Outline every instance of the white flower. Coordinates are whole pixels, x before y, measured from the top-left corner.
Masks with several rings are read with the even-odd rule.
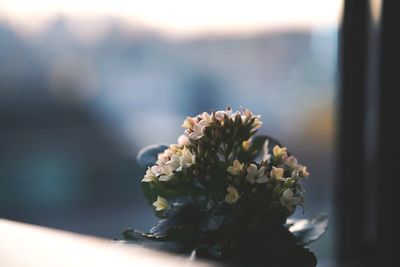
[[[172,155],[170,160],[166,163],[166,166],[170,167],[170,170],[173,171],[179,168],[180,166],[180,156],[175,154],[173,155]]]
[[[173,170],[174,171],[176,171],[179,167],[180,169],[180,156],[175,154],[173,155],[172,155],[170,160],[164,164],[166,165],[162,167],[162,174],[159,179],[159,181],[167,181],[171,180],[174,176]]]
[[[297,167],[292,171],[291,177],[296,180],[300,179],[301,178],[307,178],[309,176],[309,172],[307,170],[306,166],[299,165],[295,166]]]
[[[147,170],[145,175],[143,179],[142,178],[142,182],[151,182],[155,181],[157,177],[156,177],[155,173],[153,173],[150,167]]]
[[[158,154],[156,164],[160,166],[164,166],[169,160],[169,156],[167,152],[162,153]]]
[[[295,205],[297,205],[301,203],[301,198],[296,196],[294,196],[293,191],[290,189],[286,189],[280,198],[280,204],[284,207],[290,212],[292,212]]]
[[[180,158],[180,166],[184,168],[188,168],[189,167],[193,164],[195,163],[195,157],[191,152],[190,150],[185,147],[184,147],[182,152],[182,156]]]
[[[253,117],[253,113],[249,110],[247,109],[243,109],[242,112],[243,115],[241,115],[241,119],[243,123],[247,122],[249,120]]]
[[[241,120],[241,113],[238,111],[237,111],[231,114],[230,115],[230,119],[233,121],[235,121],[238,115]]]
[[[254,164],[250,164],[247,168],[247,173],[246,180],[250,182],[251,184],[258,183],[266,183],[268,180],[267,176],[265,174],[265,167],[261,167],[260,169],[257,169],[257,166]]]
[[[241,173],[243,169],[244,165],[244,164],[239,162],[238,160],[234,160],[233,164],[227,168],[227,170],[230,174],[235,175],[237,175]]]
[[[215,115],[214,115],[217,120],[221,122],[222,121],[223,121],[226,114],[225,111],[219,111],[215,112]]]
[[[173,169],[172,171],[171,167],[166,165],[167,166],[162,167],[162,174],[159,178],[159,181],[166,182],[171,180],[174,176]]]
[[[158,196],[156,201],[151,204],[155,207],[156,212],[157,211],[160,211],[166,209],[168,206],[168,201],[166,199],[159,196]]]
[[[190,139],[194,140],[198,140],[199,139],[203,136],[205,128],[212,123],[212,116],[206,112],[201,113],[203,114],[198,115],[197,120],[198,121],[194,121],[194,123],[191,128],[187,128],[185,129],[190,129],[186,131],[186,133]]]
[[[205,127],[206,127],[206,123],[202,122],[199,122],[193,126],[193,131],[189,133],[189,138],[193,140],[198,140],[203,136]]]
[[[310,175],[308,171],[307,172],[307,167],[305,166],[301,166],[300,164],[299,169],[299,173],[300,177],[306,178],[307,177]]]
[[[163,153],[158,154],[156,164],[162,167],[169,161],[173,155],[179,153],[181,149],[180,149],[179,145],[173,144],[174,145],[170,145]]]
[[[152,173],[153,173],[157,176],[161,174],[162,174],[163,171],[161,166],[154,165],[156,166],[152,166],[151,169]]]
[[[286,157],[284,160],[285,164],[287,164],[288,165],[290,169],[294,169],[298,166],[298,162],[296,158],[293,156],[288,156],[290,157]]]
[[[310,174],[307,170],[307,167],[299,164],[300,165],[297,165],[296,169],[299,175],[299,177],[303,178],[307,178]]]
[[[255,116],[255,119],[252,125],[252,131],[254,131],[258,129],[262,126],[263,122],[262,123],[261,118],[258,114],[258,116]]]
[[[212,116],[206,112],[204,112],[199,116],[201,117],[201,121],[199,121],[207,124],[213,123],[212,122]]]
[[[182,134],[184,135],[180,135],[177,141],[178,141],[178,144],[182,146],[185,146],[190,144],[190,139],[186,136],[188,135]]]
[[[225,111],[219,111],[215,112],[215,115],[214,115],[217,120],[221,122],[224,120],[225,116],[225,115],[229,118],[233,117],[232,116],[232,109],[228,107]]]
[[[236,188],[232,186],[228,186],[227,190],[228,192],[228,193],[225,198],[225,202],[229,204],[232,204],[236,202],[239,198],[240,197],[238,192]]]
[[[251,126],[252,129],[250,130],[253,132],[262,126],[261,116],[259,115],[255,116],[250,110],[246,109],[242,109],[241,113],[242,115],[240,116],[243,123],[246,123],[251,120],[254,119],[254,120]]]
[[[263,155],[262,162],[268,162],[270,160],[271,156],[271,154],[269,152],[268,148],[269,144],[269,140],[267,139],[264,144],[263,149]]]

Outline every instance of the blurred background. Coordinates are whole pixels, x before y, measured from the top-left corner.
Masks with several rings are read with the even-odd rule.
[[[187,0],[153,1],[48,1],[1,0],[0,5],[0,217],[108,238],[119,238],[122,229],[129,226],[145,230],[156,221],[141,192],[140,181],[144,173],[135,162],[136,153],[144,146],[155,143],[174,143],[182,131],[181,124],[187,115],[195,115],[203,111],[224,109],[228,105],[237,110],[242,106],[262,115],[264,124],[260,132],[276,137],[309,168],[312,177],[306,183],[306,213],[295,215],[310,217],[326,211],[333,222],[327,234],[313,246],[321,266],[332,266],[334,262],[333,190],[336,123],[338,31],[342,4],[339,0],[269,1],[191,1]]]

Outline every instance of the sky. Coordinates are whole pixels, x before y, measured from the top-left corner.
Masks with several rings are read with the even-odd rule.
[[[0,20],[16,25],[28,31],[34,31],[40,29],[48,20],[60,15],[82,21],[95,21],[99,19],[111,17],[121,19],[133,24],[179,36],[186,36],[207,33],[219,33],[252,32],[280,27],[323,27],[338,24],[342,0],[278,0],[197,0],[116,0],[112,1],[98,0],[66,0],[62,1],[56,0],[0,0]]]

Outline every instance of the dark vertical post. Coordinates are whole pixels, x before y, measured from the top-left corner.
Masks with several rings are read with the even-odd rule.
[[[338,236],[338,245],[337,249],[339,262],[354,265],[360,264],[365,252],[363,236],[364,202],[365,183],[363,183],[365,166],[364,149],[366,83],[367,59],[368,20],[368,0],[347,0],[344,4],[344,9],[340,39],[340,71],[341,77],[339,107],[339,128],[338,168],[336,192],[336,197]]]
[[[400,150],[400,103],[398,98],[400,87],[400,59],[399,55],[400,43],[400,33],[399,2],[394,0],[383,1],[381,24],[380,74],[379,115],[378,142],[378,148],[377,159],[378,167],[377,178],[377,210],[378,214],[377,219],[377,233],[376,252],[379,266],[399,266],[398,246],[399,242],[398,238],[400,229],[397,218],[400,210],[399,206],[400,202]]]

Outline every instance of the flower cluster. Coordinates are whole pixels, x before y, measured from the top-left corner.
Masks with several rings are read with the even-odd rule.
[[[289,156],[285,147],[280,147],[279,145],[275,145],[272,150],[272,156],[269,152],[268,147],[268,139],[264,145],[263,159],[259,164],[255,163],[242,163],[237,159],[233,161],[232,165],[227,168],[227,172],[229,173],[228,180],[232,181],[227,190],[228,193],[225,198],[225,201],[230,204],[234,203],[241,197],[236,188],[240,188],[242,192],[246,193],[246,188],[251,187],[250,192],[255,193],[259,190],[269,190],[274,192],[272,201],[277,200],[281,206],[285,208],[288,212],[292,212],[295,206],[303,204],[304,198],[304,191],[300,179],[308,177],[309,174],[305,166],[298,164],[297,159],[293,156]],[[273,160],[271,160],[271,155]]]
[[[223,111],[212,112],[211,115],[206,112],[204,112],[195,117],[187,117],[185,121],[183,122],[182,127],[185,128],[185,134],[189,139],[194,140],[199,140],[204,136],[204,132],[207,127],[213,124],[220,126],[224,126],[228,122],[232,122],[238,124],[245,124],[250,126],[249,133],[250,134],[254,132],[261,127],[262,123],[259,116],[255,116],[248,110],[233,112],[229,107],[227,110]]]
[[[195,161],[195,157],[187,147],[183,145],[179,145],[173,144],[167,149],[162,153],[158,154],[158,158],[155,165],[148,168],[142,182],[147,182],[162,181],[166,182],[170,180],[174,177],[176,173],[181,172],[185,168],[190,167]]]
[[[183,121],[184,134],[178,138],[178,144],[173,144],[157,155],[157,160],[153,166],[149,166],[142,181],[156,198],[153,203],[156,211],[161,212],[171,207],[177,199],[185,199],[198,206],[198,208],[207,211],[225,208],[259,210],[273,209],[282,211],[287,216],[293,212],[296,206],[304,204],[304,192],[301,181],[309,175],[306,167],[298,163],[297,159],[275,140],[266,136],[253,136],[262,124],[261,117],[246,109],[234,112],[229,107],[225,110],[208,113],[204,112],[194,117],[188,117]]]

